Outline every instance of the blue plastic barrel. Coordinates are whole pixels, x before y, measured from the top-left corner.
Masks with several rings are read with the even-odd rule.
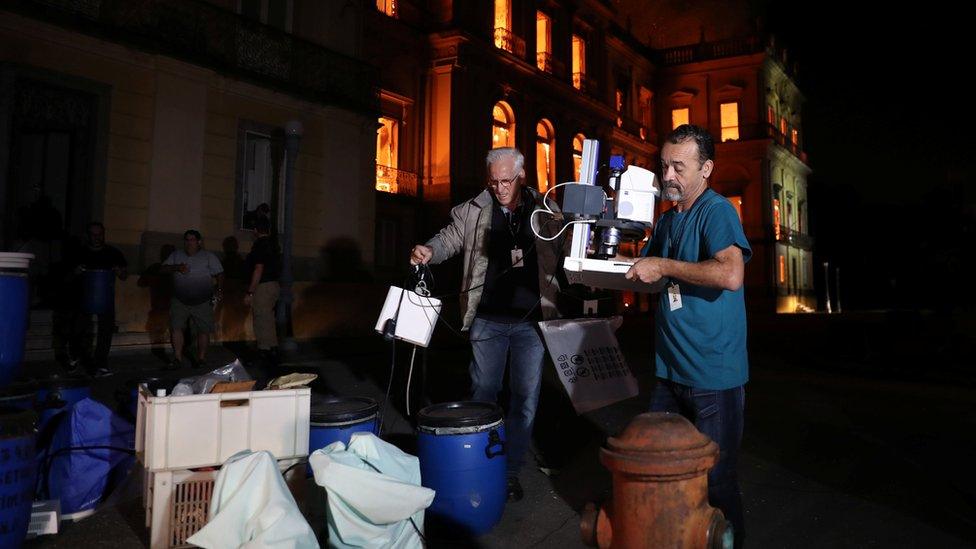
[[[505,435],[502,410],[495,403],[471,401],[438,404],[423,408],[418,415],[418,453],[423,485],[436,491],[435,498],[426,515],[438,527],[472,535],[480,535],[490,530],[499,522],[506,502],[506,468]]]
[[[27,272],[32,254],[10,253],[0,253],[0,316],[0,386],[5,386],[18,376],[23,361],[26,336],[28,328],[29,292],[29,281]]]
[[[367,397],[325,397],[313,401],[310,408],[309,453],[313,452],[337,441],[342,441],[347,447],[354,432],[368,432],[377,434],[379,413],[379,407],[376,401]],[[311,470],[307,469],[309,475]]]
[[[2,407],[0,411],[0,547],[16,549],[21,546],[26,536],[30,520],[36,474],[35,433],[34,429],[36,417],[33,411],[14,408]]]
[[[37,401],[39,413],[38,427],[41,431],[52,418],[73,404],[91,396],[91,390],[88,380],[82,377],[62,376],[55,375],[40,381],[37,393]]]
[[[114,312],[115,286],[115,273],[110,270],[101,270],[91,269],[84,272],[83,306],[84,311],[91,314],[104,314]]]
[[[32,381],[13,382],[5,387],[0,388],[0,407],[7,407],[28,410],[34,410],[38,386],[36,382]]]

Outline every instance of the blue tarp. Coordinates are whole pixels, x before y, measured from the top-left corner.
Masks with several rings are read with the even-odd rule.
[[[39,463],[42,468],[41,475],[45,473],[44,467],[49,463],[46,478],[42,480],[41,488],[46,498],[60,498],[62,514],[66,515],[94,509],[126,475],[134,462],[134,454],[123,450],[134,448],[135,427],[97,401],[87,398],[73,405],[53,420],[50,444],[40,450]],[[79,449],[92,446],[109,447],[117,449]]]

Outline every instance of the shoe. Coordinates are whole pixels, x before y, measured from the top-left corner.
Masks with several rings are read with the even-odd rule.
[[[524,493],[519,480],[518,477],[507,477],[507,500],[510,502],[517,502],[523,499]]]
[[[103,378],[108,377],[113,375],[113,372],[103,367],[98,367],[94,372],[91,377],[98,378]]]
[[[83,373],[83,369],[81,361],[77,359],[71,359],[65,366],[66,373],[69,375],[77,375]]]

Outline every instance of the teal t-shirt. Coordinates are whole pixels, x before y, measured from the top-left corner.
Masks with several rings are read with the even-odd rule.
[[[656,316],[655,358],[657,377],[696,388],[720,390],[741,386],[748,381],[748,359],[746,345],[746,320],[743,288],[731,291],[704,287],[673,279],[679,285],[682,307],[673,311],[669,308],[669,291],[661,291]],[[690,262],[701,262],[712,258],[720,251],[734,244],[742,250],[744,261],[748,261],[752,253],[736,211],[728,200],[707,188],[688,210],[681,212],[671,209],[661,217],[645,254]]]

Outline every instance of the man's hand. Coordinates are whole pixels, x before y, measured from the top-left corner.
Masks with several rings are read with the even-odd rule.
[[[411,265],[426,264],[432,259],[433,251],[430,247],[417,244],[412,250],[410,260]]]
[[[189,267],[186,263],[181,263],[177,266],[176,270],[180,273],[181,273],[185,274],[189,272]]]
[[[246,306],[250,306],[252,303],[253,295],[251,292],[247,292],[244,297],[243,301]]]
[[[655,283],[667,275],[665,268],[668,261],[669,260],[657,257],[646,257],[636,262],[628,271],[625,276],[629,280],[639,280],[646,283]]]

